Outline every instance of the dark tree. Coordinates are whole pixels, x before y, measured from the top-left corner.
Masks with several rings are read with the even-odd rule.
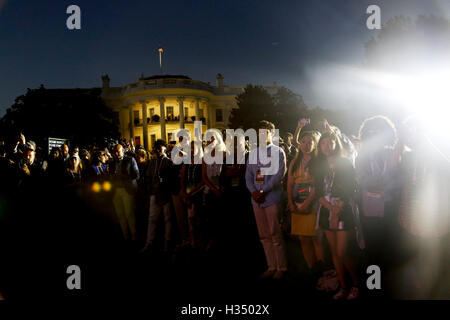
[[[256,128],[259,121],[264,119],[273,122],[281,134],[289,131],[293,133],[297,126],[299,119],[304,118],[311,118],[312,124],[324,118],[328,119],[332,123],[340,119],[336,111],[328,110],[317,107],[311,109],[305,104],[301,95],[296,94],[284,87],[280,87],[274,95],[270,95],[264,87],[258,86],[248,85],[243,93],[237,96],[238,109],[233,109],[230,118],[230,127],[247,129],[250,128]]]
[[[307,106],[304,102],[302,96],[294,93],[288,89],[284,87],[280,87],[273,97],[274,104],[273,113],[272,117],[273,121],[280,130],[282,134],[287,131],[293,132],[297,125],[299,119],[305,117],[310,117],[311,113]]]
[[[46,144],[48,137],[53,137],[70,139],[71,143],[79,145],[87,145],[97,143],[107,137],[118,138],[117,116],[111,109],[106,106],[101,98],[101,89],[46,89],[42,86],[37,89],[28,89],[26,94],[16,98],[15,102],[0,121],[0,135],[6,137],[14,135],[18,131],[24,132],[27,139],[32,139],[42,146]]]
[[[230,128],[241,128],[246,129],[255,127],[259,121],[265,119],[270,121],[273,120],[274,110],[274,104],[273,97],[261,86],[254,86],[249,84],[241,94],[236,97],[238,106],[238,108],[232,110],[230,117]]]

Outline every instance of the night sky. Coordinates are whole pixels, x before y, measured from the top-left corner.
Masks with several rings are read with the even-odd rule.
[[[115,1],[109,0],[75,0],[71,1],[39,0],[0,0],[0,116],[13,104],[14,98],[26,92],[26,88],[37,88],[41,83],[47,88],[85,88],[101,86],[101,75],[107,73],[111,79],[111,86],[120,86],[136,81],[143,72],[145,76],[160,74],[157,48],[160,43],[164,49],[163,59],[164,73],[187,75],[194,79],[215,83],[215,75],[222,72],[226,85],[242,86],[248,83],[270,85],[275,81],[302,95],[309,105],[330,108],[346,107],[347,100],[326,90],[335,80],[332,76],[316,78],[320,72],[335,65],[360,66],[364,59],[364,42],[379,32],[366,29],[366,9],[371,3],[381,6],[382,23],[395,15],[409,15],[413,17],[420,13],[447,15],[450,8],[450,1],[414,0],[377,1],[373,0],[318,0],[292,1],[260,0],[256,1],[232,0],[213,1],[193,0],[140,0]],[[66,27],[66,7],[76,3],[81,9],[81,30],[70,31]],[[318,88],[318,78],[323,86]]]

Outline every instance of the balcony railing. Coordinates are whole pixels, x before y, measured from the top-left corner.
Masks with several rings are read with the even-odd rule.
[[[122,89],[123,93],[127,93],[132,92],[156,88],[187,88],[208,91],[213,93],[215,88],[209,84],[203,82],[198,80],[180,79],[155,79],[153,80],[143,80],[135,83],[129,84]]]
[[[159,118],[155,119],[147,118],[147,124],[150,125],[159,125],[161,122]],[[180,122],[179,117],[174,117],[172,118],[166,118],[165,121],[167,123],[178,123]],[[143,119],[135,119],[133,123],[134,127],[139,127],[143,126]],[[184,123],[194,123],[194,121],[196,121],[195,117],[185,117]],[[201,123],[203,124],[207,123],[206,122],[206,118],[203,117],[198,120],[203,122]]]

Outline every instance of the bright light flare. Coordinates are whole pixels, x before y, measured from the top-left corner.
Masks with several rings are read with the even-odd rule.
[[[110,182],[106,181],[105,181],[102,186],[103,191],[108,192],[111,190],[112,186]]]
[[[450,71],[444,72],[411,76],[391,75],[384,75],[375,81],[387,90],[393,97],[397,101],[409,109],[413,113],[433,114],[433,116],[441,117],[449,114],[448,86],[450,81]]]
[[[450,114],[450,101],[448,92],[450,88],[450,64],[443,64],[442,68],[411,66],[409,74],[391,73],[371,69],[342,66],[332,68],[328,77],[337,79],[334,83],[334,92],[338,91],[359,101],[358,105],[364,106],[377,105],[388,105],[405,111],[406,115],[417,114],[423,121],[425,129],[433,136],[439,136],[448,140],[450,133],[448,129]]]
[[[102,187],[100,184],[101,183],[95,182],[92,185],[91,190],[95,193],[97,193],[101,191]]]

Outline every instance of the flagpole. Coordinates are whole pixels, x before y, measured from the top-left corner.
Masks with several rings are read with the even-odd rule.
[[[162,56],[163,48],[160,46],[158,49],[159,54],[160,70],[162,76]]]

